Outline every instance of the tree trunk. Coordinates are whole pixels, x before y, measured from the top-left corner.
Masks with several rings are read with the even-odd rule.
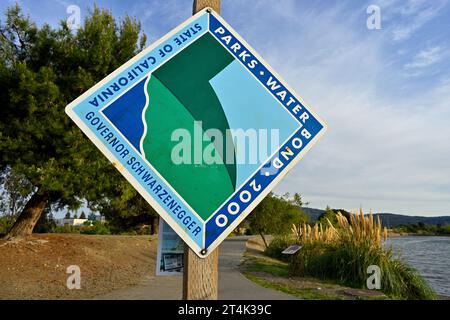
[[[11,229],[5,239],[23,238],[31,235],[35,226],[43,211],[46,205],[48,200],[48,196],[36,192],[27,203],[22,211]]]
[[[152,217],[151,228],[151,234],[154,235],[158,233],[158,225],[159,221],[158,217]]]
[[[264,243],[266,250],[268,247],[268,245],[266,239],[263,234],[264,233],[260,232],[259,233]]]

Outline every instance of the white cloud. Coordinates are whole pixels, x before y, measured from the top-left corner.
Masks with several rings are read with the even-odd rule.
[[[421,0],[410,0],[405,3],[400,4],[396,7],[392,9],[393,18],[392,21],[397,21],[397,22],[392,29],[392,36],[394,41],[401,41],[409,39],[413,34],[434,18],[440,14],[442,8],[446,5],[447,1],[433,1],[433,2]]]
[[[404,5],[400,7],[400,11],[401,15],[406,16],[414,15],[415,14],[422,9],[423,5],[426,4],[426,0],[408,0],[410,1],[405,1],[405,3]]]
[[[424,68],[435,64],[441,61],[444,55],[444,49],[443,51],[441,47],[438,46],[434,46],[436,47],[429,48],[421,51],[414,57],[412,62],[405,64],[404,67],[405,69],[409,69]]]
[[[413,33],[419,29],[429,21],[433,19],[439,12],[439,10],[435,8],[429,8],[419,13],[419,14],[414,18],[412,22],[398,26],[392,31],[393,35],[393,40],[398,41],[405,40],[411,37],[412,33]]]

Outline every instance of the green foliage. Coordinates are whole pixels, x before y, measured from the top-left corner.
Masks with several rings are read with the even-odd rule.
[[[290,246],[296,243],[292,236],[286,235],[282,235],[284,236],[277,236],[271,241],[269,245],[266,249],[264,253],[268,256],[279,260],[285,261],[289,260],[290,256],[282,254],[282,250],[283,251]]]
[[[86,219],[86,216],[84,211],[82,211],[79,218],[82,219]]]
[[[112,234],[111,229],[108,224],[101,223],[100,221],[92,221],[94,222],[87,221],[81,226],[72,226],[68,225],[62,226],[55,226],[51,229],[46,232],[53,233],[71,233],[76,234],[97,235],[108,235]]]
[[[64,226],[56,226],[52,231],[52,233],[67,233],[80,234],[81,229],[79,228],[81,227],[66,225]]]
[[[6,235],[14,223],[15,219],[16,218],[10,215],[3,215],[5,216],[0,216],[0,236]]]
[[[318,293],[317,290],[309,289],[302,289],[296,288],[287,284],[282,284],[267,280],[256,276],[250,273],[244,273],[244,276],[253,282],[265,288],[279,291],[299,298],[303,300],[339,300],[343,299],[337,296],[332,296],[324,294]]]
[[[337,226],[337,220],[335,212],[328,206],[327,206],[324,213],[321,214],[318,218],[317,222],[327,225],[328,221],[332,223],[334,227],[336,224]]]
[[[280,235],[284,235],[289,233],[293,224],[299,223],[307,221],[307,217],[300,208],[301,198],[298,194],[292,199],[288,198],[288,196],[277,196],[271,193],[253,210],[251,215],[247,218],[249,227],[253,233],[260,234],[265,242],[264,234]]]
[[[139,52],[145,44],[145,35],[141,34],[141,25],[129,16],[117,22],[109,11],[95,7],[86,18],[82,27],[74,34],[63,21],[56,29],[46,24],[41,27],[36,26],[29,18],[23,15],[18,5],[7,9],[6,18],[0,25],[0,132],[0,170],[9,167],[17,174],[22,176],[53,204],[63,207],[77,208],[85,198],[93,206],[98,202],[110,197],[112,190],[128,189],[128,184],[65,114],[64,109],[66,105]],[[122,195],[121,200],[127,201],[129,192]]]
[[[267,288],[283,292],[290,295],[295,296],[301,299],[312,300],[338,300],[343,298],[339,296],[321,293],[319,290],[310,288],[303,288],[290,281],[281,281],[279,282],[275,279],[278,277],[284,280],[285,279],[291,276],[288,264],[276,261],[271,261],[252,258],[247,260],[243,266],[244,271],[243,273],[246,278],[266,288]],[[326,284],[319,282],[314,283],[315,288],[326,286]],[[270,274],[270,277],[264,277],[260,274]]]
[[[401,225],[394,229],[394,231],[401,233],[411,233],[425,235],[450,235],[450,225],[435,225],[425,224],[421,222],[420,222],[416,224],[411,224]]]
[[[104,216],[105,216],[114,233],[143,234],[154,234],[155,232],[157,220],[159,216],[156,212],[141,195],[136,192],[130,185],[123,185],[124,189],[118,189],[114,192],[111,193],[111,197],[106,201],[100,202],[96,209]],[[148,224],[151,228],[147,228]]]
[[[442,233],[448,235],[450,235],[450,224],[442,227],[441,226],[442,230]]]
[[[44,210],[34,228],[33,232],[38,233],[51,233],[56,227],[56,225],[53,219],[53,216],[51,212],[51,207],[47,206]]]
[[[33,187],[25,177],[24,175],[18,174],[8,167],[5,167],[3,171],[4,172],[0,172],[0,215],[7,215],[16,217],[24,207],[29,198],[33,192]]]
[[[111,231],[109,227],[105,224],[104,224],[99,221],[94,221],[90,224],[92,225],[80,227],[80,234],[97,235],[110,235]]]
[[[125,230],[109,223],[110,222],[104,223],[98,220],[89,220],[84,222],[83,225],[73,226],[68,225],[62,226],[56,226],[51,216],[51,213],[47,214],[50,209],[46,209],[47,212],[44,212],[35,227],[34,232],[39,233],[68,233],[92,235],[108,235],[112,234],[125,235],[150,235],[152,231],[149,226],[137,229],[133,229]],[[0,235],[2,229],[6,233],[9,227],[12,225],[13,221],[6,223],[6,217],[2,217],[0,220]]]
[[[328,206],[327,206],[324,213],[321,214],[318,218],[317,222],[322,224],[326,226],[328,225],[328,221],[334,226],[338,226],[338,222],[336,216],[339,212],[345,217],[346,217],[348,221],[350,217],[350,213],[345,210],[341,209],[332,209]]]
[[[290,273],[289,272],[289,266],[287,263],[283,263],[278,261],[270,261],[259,259],[255,259],[251,258],[246,261],[244,267],[245,271],[254,273],[255,272],[261,272],[268,273],[275,276],[282,277],[288,277]]]

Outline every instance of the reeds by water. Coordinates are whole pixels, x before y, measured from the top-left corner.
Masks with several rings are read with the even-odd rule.
[[[312,228],[309,224],[304,223],[300,225],[293,225],[292,232],[297,241],[302,244],[309,242],[319,241],[331,244],[344,241],[350,241],[362,245],[362,244],[377,248],[381,247],[384,242],[385,244],[388,237],[387,228],[382,226],[379,216],[375,219],[372,210],[369,215],[365,215],[361,208],[358,213],[352,213],[349,220],[339,212],[336,216],[338,225],[334,226],[327,218],[327,226],[317,222]]]
[[[382,291],[394,297],[405,299],[431,299],[435,297],[434,292],[416,270],[394,257],[391,248],[387,246],[388,230],[383,227],[379,218],[375,219],[372,212],[368,215],[364,215],[363,209],[358,212],[352,214],[347,218],[339,212],[336,217],[338,222],[333,225],[328,219],[326,225],[317,222],[314,226],[303,224],[291,227],[296,243],[301,244],[302,248],[297,255],[291,262],[293,273],[302,276],[312,276],[324,279],[330,279],[337,282],[355,287],[365,288],[368,276],[367,268],[372,265],[379,266],[381,274]]]

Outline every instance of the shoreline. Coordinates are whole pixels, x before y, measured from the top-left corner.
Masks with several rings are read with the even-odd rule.
[[[408,237],[408,236],[412,237],[416,236],[433,237],[450,237],[450,235],[446,234],[442,234],[426,233],[407,233],[393,232],[388,230],[388,238],[390,237],[394,238],[399,237]]]

